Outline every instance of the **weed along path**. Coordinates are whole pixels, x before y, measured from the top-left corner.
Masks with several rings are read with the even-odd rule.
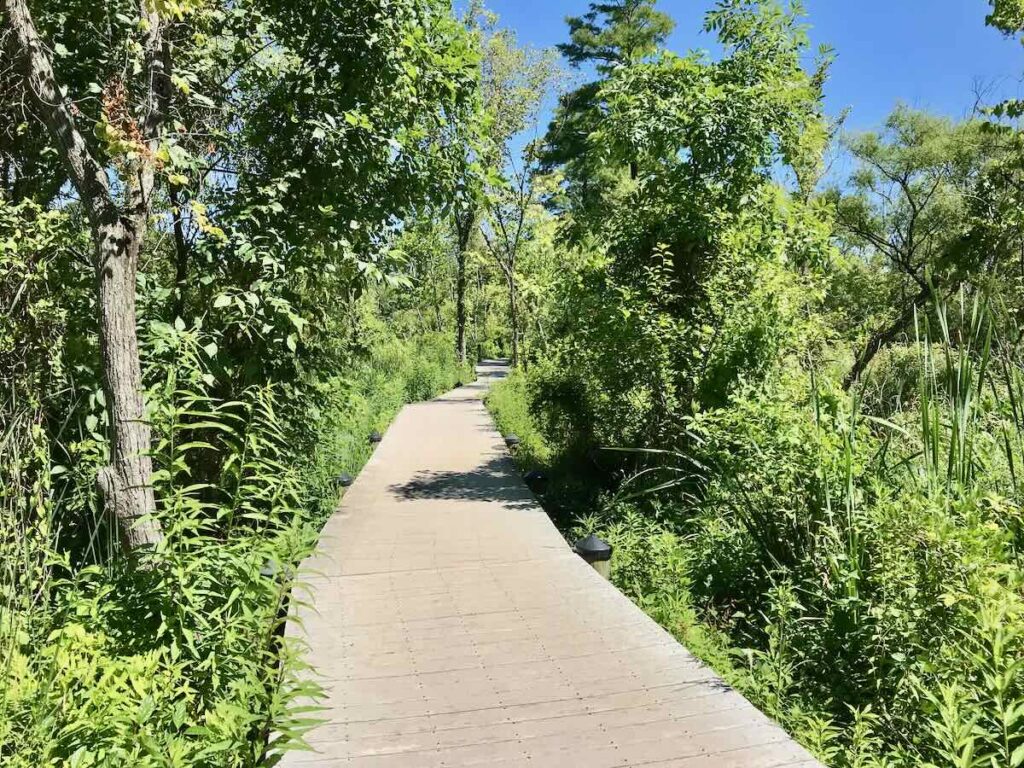
[[[310,593],[289,633],[306,635],[312,662],[327,692],[322,724],[308,737],[314,752],[289,754],[282,764],[291,768],[329,766],[436,768],[458,766],[704,766],[749,768],[818,766],[811,757],[572,552],[521,481],[480,398],[492,380],[505,374],[502,364],[482,364],[479,381],[430,402],[405,407],[325,529],[318,550],[303,568]]]

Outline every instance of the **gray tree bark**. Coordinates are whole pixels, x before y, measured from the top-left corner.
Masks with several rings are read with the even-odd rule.
[[[519,366],[521,362],[520,346],[521,344],[521,337],[518,302],[513,261],[513,270],[510,275],[508,280],[509,288],[509,311],[511,331],[511,366],[514,368]]]

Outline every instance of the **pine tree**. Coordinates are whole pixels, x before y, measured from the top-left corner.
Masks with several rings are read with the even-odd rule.
[[[599,126],[604,112],[600,94],[601,85],[618,67],[638,64],[656,54],[673,30],[674,22],[670,16],[655,9],[656,0],[616,0],[612,2],[591,3],[588,12],[582,16],[566,18],[570,41],[557,47],[573,67],[580,69],[593,66],[599,78],[568,93],[562,97],[544,141],[542,160],[545,171],[561,170],[564,175],[568,207],[575,212],[573,234],[579,235],[593,230],[603,218],[601,212],[606,195],[626,174],[635,177],[636,167],[611,167],[590,150],[589,137]]]

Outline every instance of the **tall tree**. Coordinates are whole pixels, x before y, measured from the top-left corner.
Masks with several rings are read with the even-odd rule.
[[[656,53],[674,28],[674,21],[665,13],[655,10],[656,0],[616,0],[612,2],[591,2],[588,13],[579,17],[567,17],[566,22],[569,27],[570,42],[558,45],[558,49],[575,68],[593,63],[600,75],[607,77],[619,66],[635,64]]]
[[[789,195],[779,182],[781,169],[811,169],[818,164],[829,135],[820,97],[829,57],[820,58],[817,69],[806,68],[809,41],[800,14],[773,2],[726,2],[707,16],[705,29],[718,35],[723,53],[718,60],[697,51],[682,57],[667,53],[650,62],[617,68],[598,94],[608,110],[600,131],[591,136],[592,147],[619,168],[635,161],[639,177],[610,199],[600,241],[579,288],[569,285],[566,311],[572,317],[595,317],[591,325],[569,321],[574,330],[561,345],[574,366],[598,377],[601,402],[643,401],[642,416],[619,426],[618,444],[658,442],[682,412],[723,406],[739,387],[765,380],[797,346],[788,330],[800,303],[814,300],[810,283],[828,246],[827,231],[800,197]]]
[[[481,219],[480,228],[487,250],[501,271],[507,288],[512,365],[519,365],[522,328],[517,279],[517,263],[524,245],[531,236],[531,211],[538,201],[535,193],[538,170],[536,141],[529,141],[529,137],[538,133],[542,107],[556,85],[559,73],[556,57],[553,51],[519,47],[512,32],[502,30],[492,36],[487,42],[481,86],[485,101],[493,112],[487,141],[486,216]],[[525,138],[528,144],[518,152],[516,142]]]
[[[874,279],[885,283],[886,306],[877,308],[875,326],[864,340],[846,380],[847,386],[858,380],[877,353],[910,329],[915,315],[929,304],[935,290],[946,296],[977,268],[976,253],[965,234],[969,198],[991,152],[991,143],[978,123],[959,124],[901,106],[888,117],[883,132],[848,136],[844,145],[859,165],[850,180],[848,193],[837,198],[836,217],[840,237],[847,250],[874,267]]]
[[[507,183],[515,184],[523,180],[514,169],[520,167],[513,145],[518,136],[535,131],[541,106],[554,84],[557,71],[554,52],[519,46],[513,31],[498,27],[498,17],[483,10],[481,3],[473,2],[464,20],[475,39],[480,56],[475,110],[452,115],[447,141],[452,144],[456,171],[452,206],[453,246],[456,264],[455,300],[456,306],[456,350],[461,362],[465,362],[468,317],[467,302],[469,256],[474,237],[482,231],[489,232],[494,221],[485,214],[496,209],[490,204],[499,197],[507,201]],[[515,176],[515,182],[506,178],[505,171]]]
[[[564,174],[566,198],[580,232],[598,228],[602,219],[602,203],[613,188],[620,184],[624,175],[636,179],[637,167],[633,158],[614,166],[592,148],[591,135],[598,131],[607,112],[607,106],[601,96],[601,85],[618,67],[634,65],[648,59],[659,51],[674,28],[672,17],[655,9],[656,0],[616,0],[612,2],[593,2],[584,16],[567,18],[570,41],[557,47],[574,68],[583,69],[593,65],[599,77],[562,96],[547,133],[541,159],[545,170],[560,169]]]
[[[487,155],[486,140],[487,102],[480,86],[481,79],[479,73],[472,103],[466,110],[450,115],[449,127],[450,139],[456,168],[454,176],[453,197],[451,206],[454,235],[455,283],[454,287],[455,307],[455,346],[457,359],[462,364],[467,363],[467,339],[468,317],[467,299],[468,285],[468,265],[470,244],[477,227],[479,212],[483,204],[483,187],[482,174]],[[467,11],[464,21],[480,56],[477,67],[482,67],[483,47],[488,28],[494,24],[494,17],[484,11],[480,0],[474,0]]]
[[[145,416],[136,325],[135,284],[138,261],[153,204],[155,160],[165,128],[170,96],[173,59],[167,34],[168,22],[149,1],[139,4],[137,22],[143,34],[136,87],[129,90],[115,80],[104,93],[105,126],[114,139],[128,146],[122,162],[117,167],[120,177],[116,186],[79,131],[74,114],[55,73],[48,47],[43,43],[25,0],[2,0],[3,26],[11,37],[6,43],[16,58],[36,117],[45,124],[50,140],[87,214],[92,234],[100,320],[103,372],[112,425],[111,464],[100,472],[98,483],[108,506],[119,521],[125,548],[132,553],[159,543],[163,535],[155,514],[155,500],[150,480],[152,472],[150,428]],[[137,94],[137,103],[130,102],[132,92]]]

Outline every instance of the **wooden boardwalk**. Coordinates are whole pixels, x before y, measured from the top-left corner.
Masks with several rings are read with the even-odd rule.
[[[573,553],[520,480],[479,397],[494,377],[504,375],[503,366],[482,365],[480,381],[431,402],[405,407],[325,530],[318,551],[304,569],[315,609],[300,609],[302,629],[310,645],[310,658],[328,692],[322,724],[309,737],[315,752],[289,754],[282,763],[287,767],[434,768],[457,766],[507,766],[612,768],[616,766],[670,766],[734,768],[811,768],[819,764]]]

